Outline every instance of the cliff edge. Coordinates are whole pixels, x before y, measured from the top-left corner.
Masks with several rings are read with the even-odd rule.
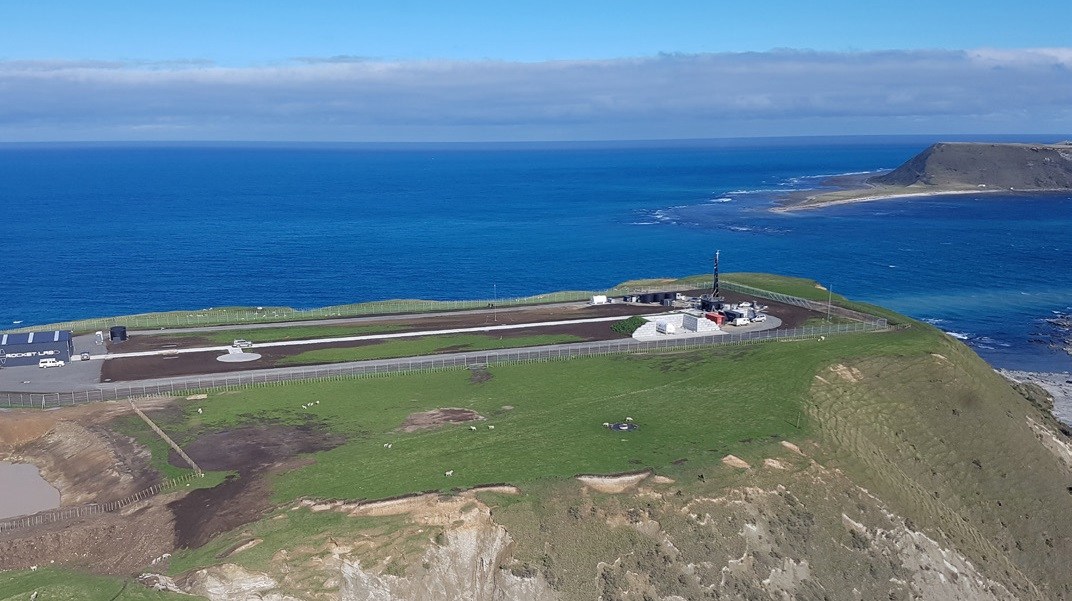
[[[988,143],[935,143],[891,172],[867,178],[836,178],[825,183],[838,189],[815,194],[790,194],[775,211],[813,208],[874,200],[952,194],[974,194],[1010,191],[1023,193],[1072,191],[1072,141],[1054,144]]]
[[[960,187],[969,186],[1021,190],[1055,190],[1072,189],[1072,142],[1052,145],[965,143],[938,143],[931,146],[890,173],[870,178],[867,183],[888,186],[915,186]]]

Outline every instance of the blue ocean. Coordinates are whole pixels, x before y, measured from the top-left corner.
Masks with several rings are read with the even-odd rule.
[[[989,195],[882,201],[792,213],[769,212],[779,193],[818,188],[828,176],[891,169],[939,139],[922,137],[862,138],[762,139],[645,143],[490,145],[0,145],[0,220],[3,236],[0,270],[0,328],[137,312],[242,305],[285,305],[302,308],[389,298],[467,299],[517,296],[564,289],[599,289],[639,277],[673,277],[709,272],[714,250],[721,250],[723,271],[763,271],[813,278],[837,292],[924,319],[961,338],[995,366],[1046,371],[1072,370],[1072,357],[1056,346],[1070,335],[1046,320],[1072,312],[1072,195]]]

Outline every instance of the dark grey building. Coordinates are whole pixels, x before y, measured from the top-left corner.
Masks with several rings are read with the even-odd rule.
[[[52,331],[9,334],[0,334],[0,365],[7,366],[37,365],[40,359],[51,358],[66,362],[70,361],[74,351],[71,331]]]

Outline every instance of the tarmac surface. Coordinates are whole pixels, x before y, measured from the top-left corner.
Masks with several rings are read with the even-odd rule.
[[[141,386],[198,382],[201,377],[212,378],[214,374],[253,372],[257,377],[307,372],[314,364],[274,367],[280,359],[316,349],[363,346],[380,343],[386,338],[428,336],[460,331],[497,333],[503,337],[526,336],[541,334],[572,334],[586,342],[526,348],[554,353],[570,347],[598,344],[624,337],[612,331],[608,323],[629,315],[651,314],[670,310],[659,306],[618,303],[596,306],[579,303],[568,303],[559,305],[415,315],[396,315],[271,325],[275,327],[376,323],[411,327],[428,326],[428,318],[436,318],[435,325],[442,328],[384,334],[254,344],[256,351],[262,358],[251,362],[229,363],[218,361],[220,355],[229,352],[230,346],[196,346],[205,338],[172,336],[179,331],[168,330],[133,333],[129,340],[112,348],[146,355],[122,357],[123,353],[112,353],[106,360],[104,347],[94,344],[93,335],[76,338],[76,351],[88,350],[95,358],[87,362],[75,361],[62,368],[41,369],[36,366],[0,369],[0,391],[18,393],[80,392],[125,385]],[[764,301],[773,320],[741,327],[726,327],[726,333],[743,333],[779,328],[795,328],[818,315],[814,312],[800,307]],[[470,359],[504,354],[510,350],[458,352],[462,349],[442,348],[440,354]],[[399,358],[331,364],[332,367],[394,365]],[[180,333],[218,331],[220,327],[184,329]],[[728,303],[751,299],[739,295],[726,294]],[[178,349],[176,339],[195,347]],[[250,329],[249,324],[223,330]]]

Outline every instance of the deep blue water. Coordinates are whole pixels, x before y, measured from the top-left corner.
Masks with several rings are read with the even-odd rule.
[[[232,305],[286,305],[303,308],[386,298],[458,299],[515,296],[564,289],[598,289],[638,277],[679,276],[707,272],[714,249],[722,249],[723,271],[762,271],[811,277],[850,297],[881,304],[958,333],[995,366],[1062,371],[1072,369],[1072,357],[1031,340],[1054,334],[1043,319],[1072,308],[1072,195],[955,197],[878,202],[789,214],[769,213],[774,191],[813,187],[826,175],[893,168],[934,141],[920,138],[832,140],[746,140],[656,144],[475,147],[237,146],[0,146],[0,216],[3,237],[0,270],[0,327],[147,311]]]

